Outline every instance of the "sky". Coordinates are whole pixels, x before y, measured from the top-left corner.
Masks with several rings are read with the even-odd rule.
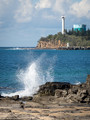
[[[89,28],[90,30],[90,0],[0,0],[0,47],[34,47],[38,44],[37,43],[41,37],[45,37],[49,35],[49,34],[53,34],[53,35],[59,32],[61,32],[62,27],[61,16],[64,15],[65,17],[65,29],[70,30],[68,29],[72,29],[74,23],[75,24],[85,24],[87,25],[87,29]]]

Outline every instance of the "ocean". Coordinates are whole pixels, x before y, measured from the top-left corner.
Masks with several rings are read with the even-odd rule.
[[[4,96],[10,96],[19,95],[20,97],[27,96],[31,96],[36,93],[39,88],[39,86],[47,82],[68,82],[72,84],[79,84],[85,82],[86,80],[87,75],[90,74],[90,51],[88,50],[54,50],[56,49],[50,50],[28,49],[18,48],[8,47],[10,48],[1,47],[0,50],[0,94]]]

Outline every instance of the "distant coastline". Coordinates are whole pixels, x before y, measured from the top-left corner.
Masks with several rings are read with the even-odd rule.
[[[52,49],[57,50],[90,50],[90,47],[82,47],[78,46],[74,46],[72,47],[65,47],[51,48],[45,48],[31,47],[0,47],[0,50],[4,50],[2,49],[9,50],[54,50]]]
[[[90,47],[80,47],[77,46],[73,47],[65,47],[53,48],[37,48],[37,47],[33,49],[46,49],[46,50],[50,49],[53,50],[51,49],[62,50],[90,50]]]

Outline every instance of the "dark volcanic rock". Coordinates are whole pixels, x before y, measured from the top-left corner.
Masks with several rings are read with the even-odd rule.
[[[68,99],[70,99],[74,102],[86,103],[90,103],[90,74],[89,76],[88,74],[87,79],[86,83],[85,83],[78,85],[71,85],[71,89],[68,90]]]
[[[70,89],[70,85],[71,87],[70,83],[62,82],[48,82],[44,85],[40,86],[40,88],[38,92],[41,96],[50,95],[54,96],[55,94],[55,90],[57,89],[66,90]]]
[[[67,90],[63,90],[57,89],[55,91],[55,97],[66,97],[68,93]]]
[[[86,83],[85,83],[78,85],[71,85],[70,83],[62,82],[48,82],[45,84],[41,86],[40,87],[40,88],[37,94],[39,96],[54,96],[59,98],[62,97],[66,99],[68,100],[66,101],[70,101],[70,100],[74,102],[86,103],[90,103],[90,74],[89,76],[88,74],[87,79]]]
[[[29,101],[33,99],[34,98],[30,96],[26,97],[28,96],[20,98],[20,100],[25,101]]]
[[[15,100],[19,100],[19,95],[14,95],[16,96],[12,96],[11,99]]]
[[[87,76],[86,86],[84,86],[88,89],[87,90],[90,97],[90,75]]]
[[[88,74],[86,83],[89,88],[90,86],[90,74],[89,76]]]

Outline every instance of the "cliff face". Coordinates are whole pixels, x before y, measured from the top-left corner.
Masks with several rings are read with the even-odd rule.
[[[37,46],[37,48],[41,48],[42,50],[42,48],[47,49],[55,49],[61,47],[66,47],[67,45],[63,43],[62,44],[60,40],[57,41],[39,41],[39,42]]]

